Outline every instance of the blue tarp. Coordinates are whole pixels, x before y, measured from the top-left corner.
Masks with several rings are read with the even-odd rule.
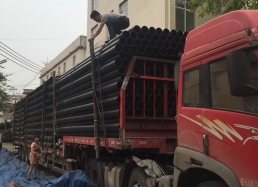
[[[45,175],[44,172],[38,171],[38,175],[37,176],[38,180],[33,180],[33,172],[31,176],[32,181],[27,181],[27,174],[29,167],[30,166],[26,163],[21,161],[17,158],[17,154],[10,152],[6,151],[8,150],[4,148],[2,148],[0,152],[0,187],[7,187],[11,184],[9,183],[14,183],[19,185],[22,187],[93,187],[90,183],[89,179],[86,175],[85,173],[80,170],[76,170],[66,173],[60,177],[58,178],[57,178],[50,176]]]

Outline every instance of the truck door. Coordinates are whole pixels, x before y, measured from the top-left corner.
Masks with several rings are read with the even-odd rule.
[[[208,107],[203,110],[202,120],[203,128],[203,133],[207,140],[207,144],[208,152],[206,153],[209,157],[214,158],[228,167],[238,176],[240,181],[247,181],[255,179],[254,173],[257,173],[258,166],[252,162],[258,157],[258,151],[252,148],[257,147],[258,134],[257,117],[258,111],[257,113],[258,98],[257,96],[247,97],[237,97],[231,95],[228,81],[227,64],[225,58],[221,58],[211,62],[208,62],[209,82],[209,98],[210,102]]]
[[[179,146],[202,152],[202,120],[197,116],[202,116],[203,109],[201,107],[202,104],[201,89],[202,80],[201,75],[201,67],[199,62],[197,66],[187,69],[183,71],[180,75],[180,80],[179,85],[183,86],[179,88],[178,99],[179,99],[177,120],[178,124],[178,144]]]

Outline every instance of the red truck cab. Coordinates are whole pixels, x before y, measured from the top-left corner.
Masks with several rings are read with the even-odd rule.
[[[258,88],[256,83],[258,75],[258,31],[258,11],[254,10],[241,10],[232,12],[218,17],[195,29],[188,34],[184,52],[181,59],[179,79],[177,121],[178,127],[178,146],[175,152],[174,161],[174,187],[187,186],[213,186],[222,187],[224,182],[230,187],[258,187],[258,165],[255,161],[258,156],[258,150],[255,149],[258,144]],[[211,181],[199,185],[201,181]],[[212,182],[214,181],[223,181],[223,183]]]

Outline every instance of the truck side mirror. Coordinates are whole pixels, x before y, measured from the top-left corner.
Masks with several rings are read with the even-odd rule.
[[[254,49],[258,49],[258,45],[254,45],[256,46],[250,46],[235,50],[230,52],[226,55],[228,78],[230,89],[231,95],[236,96],[257,96],[258,94],[258,89],[254,86],[258,79],[258,61],[257,56]]]

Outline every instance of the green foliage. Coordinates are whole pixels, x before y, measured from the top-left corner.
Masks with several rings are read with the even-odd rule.
[[[208,14],[214,15],[218,15],[226,13],[234,10],[249,9],[258,9],[258,0],[188,0],[189,5],[190,9],[197,12],[197,13],[200,17],[204,17],[206,15],[210,15]]]
[[[8,80],[7,79],[8,75],[3,74],[0,70],[0,111],[6,112],[7,110],[8,112],[12,110],[12,106],[8,103],[9,100],[8,91],[13,90],[13,87],[9,86],[7,83]],[[6,60],[0,60],[0,68],[4,68],[3,67],[2,65],[8,61]]]

